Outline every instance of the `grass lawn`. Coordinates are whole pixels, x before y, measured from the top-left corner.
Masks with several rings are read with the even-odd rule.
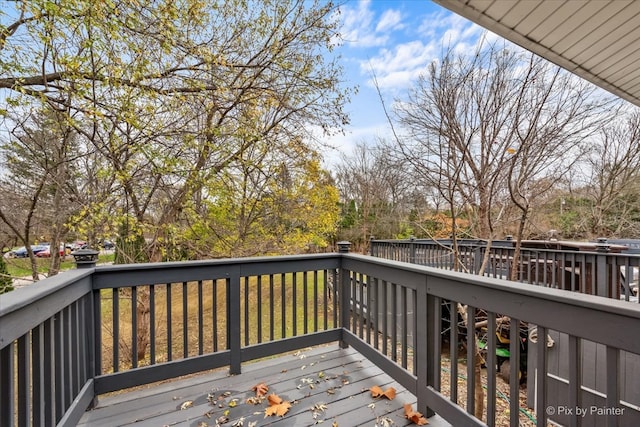
[[[13,277],[31,277],[32,273],[30,260],[27,258],[11,258],[9,259],[5,258],[9,274]],[[38,268],[38,272],[42,274],[46,274],[49,268],[51,260],[50,258],[40,258],[36,257],[36,260]],[[73,256],[66,256],[64,260],[61,261],[61,271],[67,270],[76,268]],[[100,254],[98,263],[112,262],[114,258],[114,253],[108,254]]]

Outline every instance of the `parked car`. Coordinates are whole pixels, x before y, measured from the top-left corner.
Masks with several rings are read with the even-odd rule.
[[[41,257],[46,258],[51,257],[50,246],[49,244],[46,249],[38,252],[35,257]],[[61,244],[59,249],[60,257],[64,257],[67,253],[67,248],[66,250],[65,244]]]
[[[28,256],[26,247],[21,247],[8,252],[8,257],[13,258],[25,258]],[[41,251],[48,250],[49,246],[48,244],[42,244],[38,245],[32,245],[31,248],[33,252],[36,257]]]
[[[102,247],[106,250],[111,250],[115,249],[115,243],[112,241],[108,240],[104,240],[102,243]]]

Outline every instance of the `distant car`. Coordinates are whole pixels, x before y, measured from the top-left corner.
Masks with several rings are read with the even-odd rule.
[[[108,240],[104,240],[102,243],[102,247],[106,250],[110,250],[115,249],[115,243],[112,241]]]
[[[50,246],[49,246],[44,250],[40,251],[36,254],[36,257],[40,257],[45,258],[51,257]],[[64,257],[66,254],[65,244],[61,244],[60,247],[59,254],[60,252],[60,257]]]
[[[28,256],[26,247],[23,246],[17,249],[13,250],[9,252],[9,257],[20,258],[25,258]],[[32,245],[31,248],[33,252],[36,256],[41,252],[49,249],[49,245],[42,244],[40,245]]]
[[[87,248],[87,242],[78,240],[78,241],[73,242],[70,246],[70,249],[73,251],[81,249]]]

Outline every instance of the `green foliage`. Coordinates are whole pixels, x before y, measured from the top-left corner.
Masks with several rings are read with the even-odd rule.
[[[140,229],[135,226],[135,221],[126,219],[121,224],[118,233],[116,244],[114,263],[119,264],[137,263],[148,262],[148,260],[144,236],[141,234]]]
[[[0,294],[12,291],[13,289],[13,281],[9,274],[6,262],[3,256],[0,255]]]
[[[351,91],[340,85],[342,69],[330,54],[338,24],[332,3],[267,0],[261,2],[202,0],[163,0],[152,2],[98,2],[86,0],[36,0],[9,5],[16,9],[0,17],[5,29],[22,13],[24,17],[0,43],[0,63],[3,67],[0,87],[11,94],[2,113],[10,121],[19,121],[24,110],[47,104],[58,108],[66,125],[76,131],[76,172],[62,181],[74,190],[66,199],[75,207],[66,220],[66,227],[86,240],[119,235],[117,262],[157,261],[238,253],[290,252],[301,248],[326,246],[335,228],[337,195],[325,172],[310,164],[301,167],[296,160],[309,161],[309,128],[337,131],[349,121],[342,109]],[[291,187],[270,178],[288,170],[292,177]],[[28,164],[28,156],[8,147],[15,160]]]

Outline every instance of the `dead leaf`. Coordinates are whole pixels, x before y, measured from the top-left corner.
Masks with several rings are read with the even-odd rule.
[[[249,404],[256,405],[261,404],[264,398],[262,397],[249,397],[248,399],[247,397],[246,403]]]
[[[385,397],[390,400],[394,399],[396,395],[396,391],[393,387],[389,387],[386,391],[383,391],[381,387],[377,386],[374,386],[370,388],[370,389],[372,396],[372,397],[376,398],[384,396]]]
[[[275,415],[282,417],[288,412],[291,407],[290,403],[286,401],[283,401],[282,403],[275,405],[269,407],[265,409],[265,417]]]
[[[332,427],[338,427],[338,424],[335,420],[332,424]]]
[[[180,407],[181,410],[184,410],[193,406],[193,401],[186,401],[182,403]]]
[[[428,420],[424,417],[422,413],[415,411],[413,411],[412,406],[411,404],[405,404],[404,407],[405,414],[405,418],[409,419],[412,422],[417,425],[424,425],[428,424]]]
[[[265,383],[261,383],[256,385],[251,389],[256,392],[256,397],[262,397],[266,396],[269,389],[267,385]]]
[[[267,398],[270,406],[265,409],[265,417],[275,415],[283,417],[287,413],[291,407],[291,403],[287,401],[283,401],[278,395],[272,393]]]
[[[228,403],[229,404],[227,405],[232,408],[238,405],[236,404],[238,403],[237,399],[234,399],[232,400]]]

